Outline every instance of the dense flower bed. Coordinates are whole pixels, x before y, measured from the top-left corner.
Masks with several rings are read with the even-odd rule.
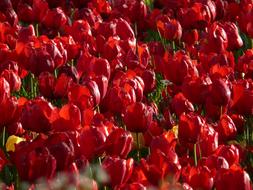
[[[72,189],[84,190],[88,189],[143,190],[149,189],[160,190],[176,189],[221,190],[252,190],[253,169],[253,0],[247,0],[80,0],[0,0],[0,7],[0,148],[0,190],[41,189],[63,190]]]

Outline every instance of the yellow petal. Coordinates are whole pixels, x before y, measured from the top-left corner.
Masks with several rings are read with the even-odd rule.
[[[25,141],[25,139],[14,135],[12,135],[8,137],[6,144],[6,149],[9,153],[9,151],[13,151],[14,153],[15,149],[15,144],[17,144],[23,141]]]
[[[176,137],[178,137],[178,125],[174,125],[176,126],[173,126],[172,130]]]

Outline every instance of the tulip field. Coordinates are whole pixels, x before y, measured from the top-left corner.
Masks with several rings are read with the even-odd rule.
[[[252,190],[253,168],[253,0],[0,0],[0,190]]]

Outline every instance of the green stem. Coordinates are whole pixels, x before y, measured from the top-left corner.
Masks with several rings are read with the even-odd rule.
[[[140,148],[139,135],[137,131],[136,136],[137,150],[137,160],[140,161]]]
[[[20,188],[20,179],[17,171],[16,170],[15,181],[15,188],[16,190],[20,190],[21,186]]]
[[[35,27],[36,36],[39,37],[39,24],[37,23],[36,22]]]
[[[175,53],[176,49],[175,41],[172,41],[172,45],[173,53]]]
[[[199,142],[198,144],[199,156],[200,161],[202,158],[201,148]]]
[[[6,132],[6,128],[4,126],[2,134],[2,147],[6,146],[5,145],[5,140]]]
[[[159,35],[159,37],[161,41],[164,48],[164,50],[166,50],[166,46],[165,41],[161,35],[162,34],[158,31],[160,30],[157,30]]]
[[[197,155],[196,142],[194,145],[194,161],[196,167],[197,165]]]
[[[31,98],[34,98],[34,86],[33,77],[31,73],[30,80],[30,86]]]

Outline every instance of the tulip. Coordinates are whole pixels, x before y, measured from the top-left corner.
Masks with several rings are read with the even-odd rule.
[[[165,154],[159,150],[157,151],[152,153],[148,156],[147,160],[141,159],[141,166],[143,169],[145,175],[151,184],[157,186],[158,184],[168,180],[173,183],[177,182],[179,178],[181,170],[181,166],[179,163],[177,154],[172,150],[171,150]]]
[[[208,39],[207,37],[208,43],[207,47],[206,47],[208,52],[213,52],[220,53],[225,52],[228,46],[228,37],[225,30],[220,23],[216,22],[215,22],[209,27],[208,32]]]
[[[212,189],[214,183],[214,179],[213,179],[211,171],[205,166],[200,166],[196,167],[192,167],[183,169],[183,175],[185,179],[186,177],[186,181],[193,189],[197,189],[210,190]]]
[[[178,117],[180,117],[181,114],[184,113],[194,112],[194,107],[190,101],[185,97],[183,93],[179,93],[175,95],[172,100],[171,105],[172,108],[175,112]]]
[[[235,23],[231,22],[225,22],[223,26],[224,29],[227,35],[228,39],[228,49],[237,49],[241,47],[242,45],[243,47],[243,42],[239,34],[238,28],[237,27]]]
[[[164,15],[159,17],[158,18],[156,22],[157,28],[162,37],[166,39],[171,41],[176,40],[180,40],[182,35],[182,28],[180,24],[177,20],[173,19],[171,19],[167,16]]]
[[[12,92],[19,91],[21,87],[21,80],[19,76],[12,70],[4,70],[1,74],[1,76],[5,78],[8,82],[10,86],[10,91]]]
[[[52,104],[48,102],[44,99],[39,97],[38,99],[32,100],[29,101],[25,104],[20,117],[23,128],[26,129],[37,132],[45,132],[43,133],[50,131],[52,128],[52,122],[55,118],[56,108],[51,105]]]
[[[219,141],[226,141],[232,139],[234,139],[237,133],[237,130],[235,125],[233,121],[228,115],[224,114],[223,114],[220,119],[219,123],[218,124],[217,131],[219,134]]]
[[[42,177],[44,177],[48,179],[52,179],[55,174],[56,170],[56,160],[50,153],[47,147],[44,146],[45,140],[45,138],[38,136],[34,141],[30,142],[21,142],[15,146],[15,151],[10,154],[10,156],[12,163],[14,163],[17,169],[19,175],[22,180],[27,180],[25,181],[33,182],[38,179]],[[24,171],[24,167],[26,168]]]
[[[151,123],[153,115],[153,112],[150,106],[146,106],[145,104],[137,102],[132,104],[127,107],[126,112],[123,118],[124,121],[126,125],[127,130],[138,133],[139,132],[145,132],[149,127]]]
[[[56,170],[59,171],[67,170],[74,160],[75,153],[74,146],[72,140],[67,133],[53,133],[53,134],[49,136],[45,143],[45,145],[48,149],[50,153],[56,160]]]
[[[218,147],[218,132],[215,131],[212,127],[207,125],[202,129],[199,140],[199,147],[201,155],[202,156],[208,156],[212,154]]]
[[[229,190],[235,190],[239,189],[244,190],[251,190],[252,188],[252,187],[248,173],[238,166],[234,165],[228,169],[222,169],[217,172],[215,179],[215,188],[218,190],[226,189]]]
[[[56,80],[54,76],[51,73],[47,72],[43,72],[39,75],[38,82],[39,90],[42,95],[47,98],[51,98],[54,96],[53,92],[54,94],[54,89]]]
[[[236,146],[232,145],[226,145],[228,146],[222,145],[221,146],[220,145],[216,151],[215,150],[215,155],[225,158],[229,165],[230,166],[232,166],[234,164],[238,164],[240,159],[239,150]]]
[[[64,105],[59,111],[57,118],[57,119],[54,120],[52,124],[52,127],[54,131],[70,131],[79,129],[81,125],[81,113],[79,108],[73,104],[69,103],[69,104]]]
[[[117,128],[112,132],[110,134],[107,138],[104,146],[105,152],[110,156],[118,156],[121,158],[126,158],[130,151],[131,151],[133,142],[133,138],[130,132],[126,131],[125,130],[121,128]]]
[[[169,57],[165,59],[165,63],[163,63],[163,68],[162,73],[164,74],[165,78],[169,80],[177,85],[181,85],[186,77],[198,77],[198,71],[194,62],[190,57],[183,52],[182,51],[178,51],[172,56],[174,57]]]
[[[184,142],[191,143],[196,143],[200,135],[200,133],[202,129],[205,125],[205,123],[204,119],[200,116],[194,113],[190,113],[186,114],[182,114],[180,117],[179,121],[178,134],[179,140],[182,144]]]
[[[81,130],[79,139],[80,147],[80,151],[81,155],[85,156],[88,160],[92,160],[94,158],[99,154],[101,154],[100,146],[104,144],[102,143],[105,143],[106,137],[104,133],[97,127],[86,127]],[[89,146],[86,145],[89,144]]]
[[[62,27],[66,24],[67,20],[67,18],[65,14],[61,8],[57,8],[49,10],[48,10],[44,17],[42,19],[42,25],[43,23],[46,27],[50,28],[54,28],[58,29]]]
[[[167,155],[171,150],[175,150],[175,148],[177,141],[175,134],[173,132],[169,131],[170,132],[165,132],[161,135],[154,138],[151,142],[150,147],[151,153],[154,152],[154,153],[158,151],[159,150],[166,154]]]
[[[107,157],[103,160],[102,164],[102,168],[106,171],[109,176],[110,180],[109,181],[109,185],[113,188],[119,187],[127,183],[127,182],[131,176],[131,173],[132,175],[134,165],[133,164],[134,162],[132,158],[126,159],[128,160],[118,158],[116,157]]]
[[[231,90],[230,90],[228,85],[225,80],[219,79],[214,79],[212,84],[212,88],[210,92],[211,99],[214,101],[212,102],[218,105],[227,105],[229,102],[231,98]]]

